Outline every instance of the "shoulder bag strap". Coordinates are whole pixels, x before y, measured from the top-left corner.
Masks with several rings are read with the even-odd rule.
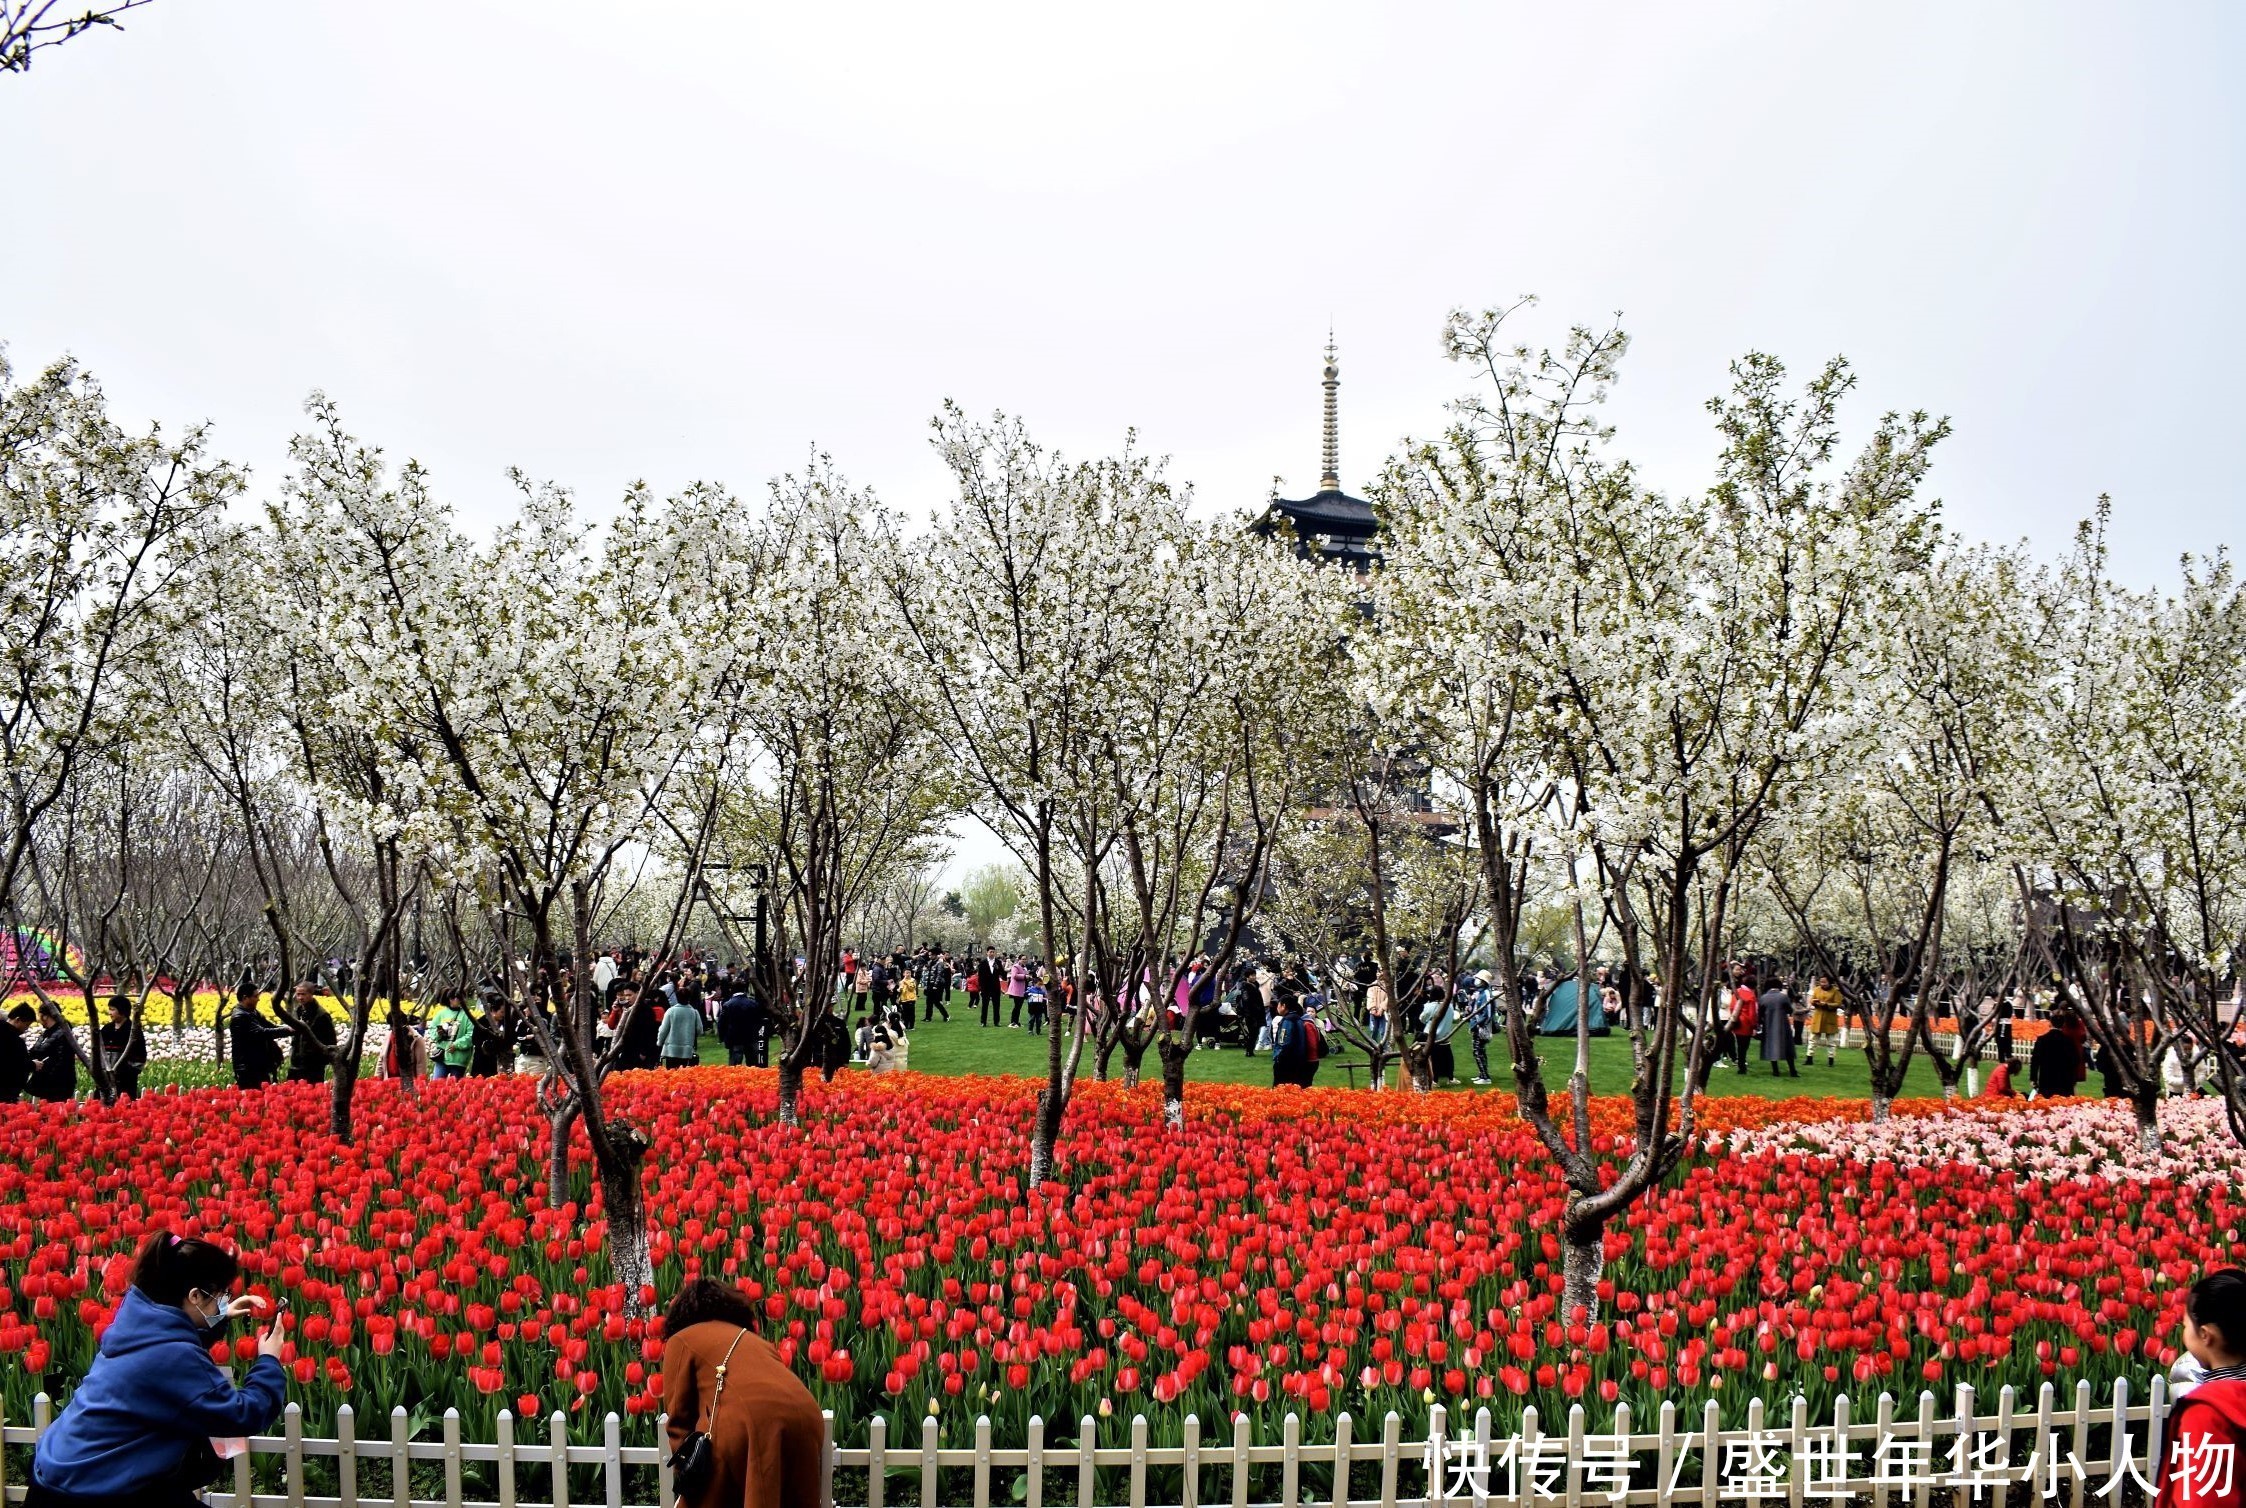
[[[716,1380],[709,1406],[705,1412],[704,1433],[708,1433],[715,1421],[717,1409],[721,1400],[726,1380],[728,1367],[731,1357],[746,1332],[745,1328],[739,1330],[715,1370]]]

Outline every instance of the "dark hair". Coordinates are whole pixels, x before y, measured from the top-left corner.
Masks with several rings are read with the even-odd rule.
[[[158,1232],[145,1243],[135,1265],[132,1282],[148,1299],[177,1307],[191,1290],[200,1290],[215,1297],[228,1292],[240,1276],[240,1264],[232,1252],[199,1237],[179,1237],[169,1232]]]
[[[664,1335],[674,1336],[697,1324],[716,1321],[755,1331],[761,1317],[755,1302],[737,1288],[710,1279],[697,1277],[686,1281],[673,1298],[664,1315]]]
[[[127,996],[122,993],[113,993],[106,1003],[108,1009],[130,1013],[130,1002]]]
[[[29,1004],[18,1004],[8,1011],[9,1019],[16,1022],[30,1022],[36,1019],[36,1013]]]
[[[2234,1354],[2246,1351],[2246,1270],[2233,1267],[2210,1271],[2197,1281],[2187,1293],[2186,1310],[2194,1323],[2204,1328],[2211,1327],[2220,1332],[2226,1350]]]

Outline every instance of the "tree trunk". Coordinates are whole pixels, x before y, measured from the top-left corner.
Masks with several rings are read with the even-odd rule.
[[[550,1116],[551,1133],[549,1157],[549,1207],[557,1209],[570,1201],[569,1152],[571,1133],[578,1112],[573,1103]]]
[[[778,1100],[777,1117],[779,1124],[792,1128],[799,1125],[798,1104],[804,1077],[804,1070],[801,1064],[795,1061],[792,1054],[784,1050],[777,1071]]]
[[[2157,1157],[2162,1155],[2164,1150],[2158,1115],[2158,1088],[2154,1087],[2148,1091],[2140,1091],[2132,1097],[2140,1150],[2149,1156]]]
[[[84,1061],[93,1080],[95,1095],[103,1105],[113,1105],[118,1097],[116,1081],[108,1071],[100,1037],[101,1021],[90,964],[87,980],[82,987],[88,1032]]]
[[[1874,1089],[1871,1101],[1871,1122],[1882,1123],[1890,1119],[1893,1101],[1893,1095]]]
[[[1944,1101],[1955,1102],[1962,1098],[1960,1087],[1955,1081],[1944,1081],[1941,1086],[1941,1096]]]
[[[1165,1037],[1156,1045],[1160,1057],[1164,1124],[1167,1131],[1180,1132],[1184,1127],[1183,1100],[1185,1082],[1185,1070],[1188,1048]]]
[[[1049,1085],[1039,1091],[1033,1129],[1027,1186],[1034,1191],[1052,1175],[1057,1141],[1065,1105],[1057,1093]]]
[[[353,1102],[360,1066],[356,1058],[345,1062],[340,1054],[334,1066],[334,1075],[331,1085],[330,1121],[332,1134],[340,1141],[347,1143],[353,1141]]]
[[[1127,1089],[1135,1089],[1140,1081],[1146,1048],[1143,1044],[1135,1047],[1127,1044],[1124,1048],[1124,1061],[1123,1086]]]
[[[1586,1324],[1593,1323],[1599,1312],[1598,1286],[1603,1269],[1603,1235],[1605,1220],[1601,1220],[1584,1226],[1568,1223],[1563,1236],[1563,1321],[1573,1323],[1579,1309]]]
[[[612,1278],[624,1288],[627,1313],[637,1316],[648,1313],[647,1293],[651,1290],[654,1276],[648,1248],[645,1208],[640,1169],[646,1145],[635,1135],[625,1134],[619,1129],[610,1133],[620,1155],[614,1160],[601,1159],[598,1172]]]
[[[1401,1082],[1417,1093],[1431,1093],[1435,1087],[1431,1053],[1423,1046],[1417,1049],[1407,1048],[1398,1053]]]

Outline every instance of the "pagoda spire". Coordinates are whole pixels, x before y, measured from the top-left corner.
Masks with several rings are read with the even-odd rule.
[[[1338,368],[1336,362],[1336,348],[1329,327],[1329,339],[1325,351],[1326,358],[1323,375],[1323,448],[1320,490],[1338,492],[1341,488],[1338,472]]]

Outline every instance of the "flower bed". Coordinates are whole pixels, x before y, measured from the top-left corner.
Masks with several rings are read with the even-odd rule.
[[[800,1131],[775,1126],[770,1072],[704,1069],[617,1077],[611,1106],[652,1133],[646,1183],[660,1288],[700,1265],[741,1284],[765,1306],[770,1332],[853,1436],[870,1414],[992,1416],[1002,1440],[1020,1440],[1027,1421],[1142,1409],[1173,1433],[1181,1414],[1303,1414],[1315,1439],[1338,1410],[1420,1416],[1432,1399],[1489,1400],[1504,1422],[1521,1406],[1806,1393],[1816,1407],[1837,1391],[2143,1375],[2171,1358],[2183,1284],[2235,1248],[2241,1200],[2235,1183],[2190,1189],[2162,1175],[2046,1182],[2015,1163],[1865,1161],[1803,1148],[1802,1138],[1869,1135],[1849,1102],[1716,1100],[1706,1106],[1714,1151],[1608,1232],[1607,1313],[1587,1329],[1557,1314],[1559,1183],[1502,1099],[1192,1086],[1185,1134],[1164,1132],[1155,1090],[1084,1089],[1061,1144],[1062,1181],[1032,1194],[1021,1188],[1033,1082],[900,1077],[808,1087]],[[323,1090],[165,1094],[118,1107],[0,1107],[0,1402],[19,1417],[40,1385],[62,1393],[87,1364],[141,1234],[153,1227],[217,1231],[243,1245],[255,1283],[290,1311],[295,1392],[320,1431],[346,1395],[359,1410],[456,1406],[473,1425],[497,1409],[653,1412],[659,1399],[659,1329],[629,1313],[576,1202],[591,1200],[589,1160],[580,1145],[563,1207],[545,1201],[547,1134],[526,1079],[362,1086],[354,1144],[328,1136]],[[1973,1135],[1933,1104],[1912,1117],[1918,1138]],[[1625,1134],[1626,1105],[1600,1102],[1595,1135]],[[2006,1122],[2024,1137],[2050,1119],[2036,1112]]]
[[[212,1029],[232,1006],[232,997],[209,987],[197,988],[188,999],[185,1023],[189,1028]],[[143,1020],[152,1045],[157,1034],[170,1032],[176,1009],[174,997],[159,990],[146,999]],[[84,1000],[76,986],[65,983],[49,983],[45,987],[73,1021],[83,1021]],[[0,1012],[19,1004],[38,1005],[39,995],[29,990],[18,990],[0,1001]],[[341,1021],[346,1018],[345,1008],[333,995],[317,997],[330,1015]],[[97,1000],[105,1001],[111,990],[105,985],[96,988]],[[386,1012],[379,1003],[373,1014],[378,1021]],[[272,997],[269,993],[262,997],[270,1014]]]
[[[2074,1099],[1960,1106],[1951,1114],[1882,1123],[1806,1121],[1733,1131],[1722,1140],[1732,1153],[1803,1152],[1866,1163],[1925,1168],[1952,1164],[2017,1173],[2045,1183],[2066,1180],[2168,1181],[2185,1186],[2219,1183],[2234,1188],[2246,1185],[2246,1149],[2231,1134],[2221,1101],[2205,1097],[2167,1100],[2159,1110],[2164,1149],[2157,1157],[2142,1150],[2132,1106],[2127,1101]]]

